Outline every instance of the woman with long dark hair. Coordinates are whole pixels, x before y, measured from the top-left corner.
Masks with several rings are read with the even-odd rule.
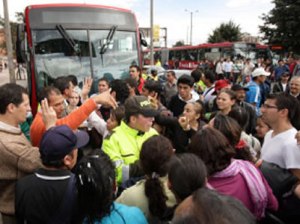
[[[116,186],[115,173],[115,169],[113,164],[107,155],[100,153],[100,154],[84,157],[79,163],[76,172],[76,180],[78,192],[79,217],[85,223],[103,224],[114,223],[134,223],[145,224],[147,222],[143,214],[139,208],[127,206],[114,202],[114,194]]]
[[[176,153],[181,153],[186,152],[186,150],[191,138],[197,131],[202,129],[206,123],[204,120],[204,113],[205,115],[204,105],[202,101],[198,100],[199,101],[187,103],[184,107],[183,113],[179,118],[170,116],[161,115],[155,116],[155,122],[161,126],[166,127],[165,135],[172,141],[173,146],[176,150]]]
[[[278,202],[273,194],[271,189],[267,182],[259,170],[250,162],[243,160],[233,159],[236,153],[232,146],[223,134],[219,131],[213,128],[208,127],[195,134],[189,147],[189,151],[196,154],[203,160],[206,165],[208,173],[208,183],[218,191],[224,194],[232,196],[238,199],[254,214],[257,219],[264,217],[266,209],[277,210],[278,206]]]
[[[203,161],[196,155],[192,153],[184,153],[176,156],[170,167],[169,174],[168,172],[169,188],[174,194],[178,203],[179,203],[189,196],[195,191],[200,188],[206,186],[207,178],[207,174],[206,167]]]
[[[123,191],[119,198],[116,201],[127,205],[136,206],[142,210],[149,221],[156,223],[152,220],[163,220],[168,207],[173,207],[176,203],[174,195],[168,188],[167,183],[167,175],[174,152],[173,148],[169,140],[163,136],[153,136],[143,143],[140,155],[140,164],[146,176],[145,179],[138,182],[133,186]]]

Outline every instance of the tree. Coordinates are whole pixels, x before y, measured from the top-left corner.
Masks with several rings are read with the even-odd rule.
[[[240,41],[241,39],[241,29],[239,25],[234,24],[234,22],[230,20],[228,23],[221,23],[221,25],[215,29],[214,29],[212,34],[210,36],[209,34],[208,42],[213,43],[228,41],[231,42]]]
[[[15,16],[17,20],[17,22],[12,22],[10,21],[11,32],[12,38],[12,42],[14,53],[15,51],[15,47],[17,36],[17,27],[18,23],[19,23],[23,22],[24,18],[24,14],[21,12],[16,12]],[[0,17],[0,26],[4,27],[5,23],[4,18]],[[4,42],[4,43],[0,45],[0,48],[6,48],[6,42]]]
[[[270,44],[279,45],[283,46],[286,51],[292,51],[300,53],[300,33],[299,29],[300,23],[300,0],[273,0],[275,7],[267,14],[262,14],[262,20],[264,20],[264,24],[259,27],[260,31],[263,35],[263,39],[267,41],[269,45]]]
[[[174,47],[180,46],[184,46],[185,44],[183,40],[179,40],[181,41],[177,41],[173,46]]]

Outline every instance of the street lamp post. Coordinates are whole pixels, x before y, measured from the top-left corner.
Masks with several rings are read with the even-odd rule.
[[[185,9],[186,12],[190,12],[190,45],[192,45],[192,40],[193,26],[193,13],[196,13],[200,11],[196,10],[193,11]]]
[[[153,0],[150,0],[150,65],[154,65],[153,47]]]

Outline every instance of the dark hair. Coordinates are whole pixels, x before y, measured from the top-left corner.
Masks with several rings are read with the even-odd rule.
[[[228,114],[228,116],[232,118],[237,121],[237,122],[244,131],[247,126],[249,121],[249,116],[246,110],[242,107],[238,106],[234,106]]]
[[[241,159],[253,162],[254,160],[253,156],[251,154],[249,146],[244,142],[246,144],[242,144],[242,146],[237,146],[240,141],[241,141],[241,137],[242,129],[238,122],[233,118],[229,116],[224,115],[220,113],[218,113],[214,118],[214,128],[215,128],[221,132],[227,139],[236,152],[234,158],[239,159]]]
[[[214,128],[218,130],[226,137],[228,141],[233,147],[239,142],[241,135],[242,129],[238,123],[237,122],[237,121],[232,118],[221,113],[218,113],[214,118]]]
[[[212,71],[208,70],[204,71],[205,80],[206,79],[207,79],[211,82],[209,83],[214,83],[215,81],[215,75]]]
[[[116,101],[120,103],[120,104],[124,104],[125,100],[128,98],[129,94],[129,89],[125,81],[124,80],[116,79],[110,82],[110,84],[111,92],[115,92],[116,94]]]
[[[155,92],[158,94],[159,97],[160,95],[163,90],[163,86],[157,81],[151,80],[147,80],[144,84],[143,88],[147,89],[150,92],[154,91]]]
[[[190,153],[185,153],[181,154],[178,154],[174,160],[172,161],[168,175],[169,182],[171,183],[171,191],[175,194],[177,199],[181,201],[190,195],[196,190],[204,186],[207,174],[206,168],[204,163],[199,157],[194,154]]]
[[[102,152],[98,154],[90,156],[84,157],[79,163],[76,170],[76,183],[78,191],[78,202],[80,214],[81,219],[86,218],[88,223],[94,223],[95,220],[100,220],[111,212],[111,207],[113,204],[114,197],[115,177],[115,168],[112,162],[108,156]]]
[[[157,70],[155,69],[151,69],[150,73],[153,75],[157,75]]]
[[[197,155],[203,160],[207,167],[208,175],[212,175],[216,172],[221,171],[231,164],[231,159],[236,155],[235,151],[226,138],[221,132],[213,128],[207,127],[198,132],[192,137],[191,142],[188,148],[188,151]]]
[[[137,88],[138,86],[138,85],[137,81],[133,78],[129,77],[130,78],[125,79],[125,82],[132,88]]]
[[[198,68],[194,70],[191,72],[191,77],[193,77],[195,82],[199,82],[199,80],[200,80],[203,73],[203,70]]]
[[[180,213],[176,212],[172,222],[174,224],[194,223],[201,224],[240,224],[255,224],[256,222],[255,218],[247,208],[238,200],[232,197],[218,193],[217,191],[205,188],[201,188],[194,192],[191,198],[189,198],[191,204],[184,209]]]
[[[141,72],[141,70],[139,66],[137,65],[132,65],[128,68],[137,68],[135,69],[139,72]]]
[[[225,94],[229,95],[231,100],[236,100],[236,92],[230,89],[224,88],[223,89],[222,88],[218,94],[219,95],[222,93],[227,93]]]
[[[56,168],[58,169],[64,167],[65,163],[64,165],[64,158],[62,159],[56,160],[52,160],[48,158],[42,156],[40,157],[43,165],[49,167]],[[67,155],[71,155],[72,154],[74,150],[73,150]]]
[[[98,79],[97,83],[99,84],[99,82],[104,81],[105,81],[108,86],[110,86],[110,82],[107,77],[101,77],[103,78]]]
[[[206,122],[205,113],[206,113],[205,106],[204,102],[202,100],[198,99],[198,100],[194,102],[196,103],[201,106],[200,107],[199,110],[200,108],[200,119],[198,120],[202,120]]]
[[[134,64],[130,66],[129,69],[134,68],[136,68],[137,72],[139,72],[139,77],[141,77],[141,69],[138,65]]]
[[[194,83],[194,81],[193,77],[192,77],[188,75],[184,74],[178,78],[177,85],[181,84],[185,84],[191,86],[189,87],[193,87]]]
[[[64,91],[69,88],[71,80],[69,77],[63,76],[61,77],[59,77],[55,79],[53,84],[55,88],[56,87],[61,93],[62,94],[64,94]]]
[[[111,110],[111,115],[114,116],[119,126],[120,124],[122,119],[124,118],[125,114],[125,108],[122,104],[121,106],[119,106],[115,109]]]
[[[71,74],[72,75],[69,75],[67,76],[74,86],[77,86],[78,84],[78,80],[76,76]]]
[[[12,83],[8,83],[3,85],[0,88],[0,114],[5,114],[6,112],[7,106],[11,103],[15,105],[15,106],[19,106],[23,101],[23,94],[29,95],[28,94],[25,88],[19,85]]]
[[[162,218],[167,208],[166,202],[167,198],[164,191],[163,185],[159,178],[160,177],[166,176],[169,170],[169,167],[172,156],[174,154],[172,145],[170,141],[165,137],[161,135],[157,135],[150,138],[143,143],[142,148],[140,154],[140,162],[143,170],[147,176],[145,184],[145,194],[148,199],[149,209],[152,215],[156,217]]]
[[[167,73],[169,73],[174,77],[176,78],[176,75],[174,71],[172,70],[168,70]]]
[[[288,119],[294,127],[298,130],[300,129],[300,123],[299,119],[300,115],[300,104],[298,100],[294,97],[288,94],[282,93],[278,93],[280,94],[271,94],[267,96],[267,99],[271,99],[275,100],[275,103],[278,109],[278,110],[287,109],[288,111]]]
[[[60,90],[53,86],[46,86],[48,87],[44,87],[40,92],[38,95],[39,99],[38,97],[38,100],[40,104],[42,100],[46,98],[49,103],[49,100],[50,96],[54,93],[58,95],[61,95],[62,94]]]
[[[103,74],[103,78],[107,79],[108,80],[108,84],[109,83],[114,80],[113,74],[108,72],[107,72]]]

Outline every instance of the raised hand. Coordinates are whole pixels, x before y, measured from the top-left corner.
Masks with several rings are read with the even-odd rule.
[[[157,99],[158,93],[154,93],[156,94],[154,96],[150,96],[149,94],[148,98],[150,102],[152,107],[157,110],[159,106],[159,100]]]
[[[189,119],[187,117],[183,116],[182,116],[178,118],[178,121],[183,130],[187,130],[186,131],[190,130],[190,128]]]
[[[109,106],[115,109],[118,106],[116,101],[112,95],[110,93],[111,89],[108,90],[93,97],[91,98],[94,99],[97,104],[100,104],[105,106]]]
[[[93,80],[92,78],[88,77],[84,79],[84,82],[83,87],[81,93],[81,97],[83,101],[87,99],[88,97],[89,92],[90,92]]]
[[[56,125],[57,117],[56,113],[52,107],[49,107],[48,102],[48,101],[45,97],[45,99],[41,101],[41,107],[43,119],[44,125],[45,123],[46,130],[47,130],[52,127]]]

